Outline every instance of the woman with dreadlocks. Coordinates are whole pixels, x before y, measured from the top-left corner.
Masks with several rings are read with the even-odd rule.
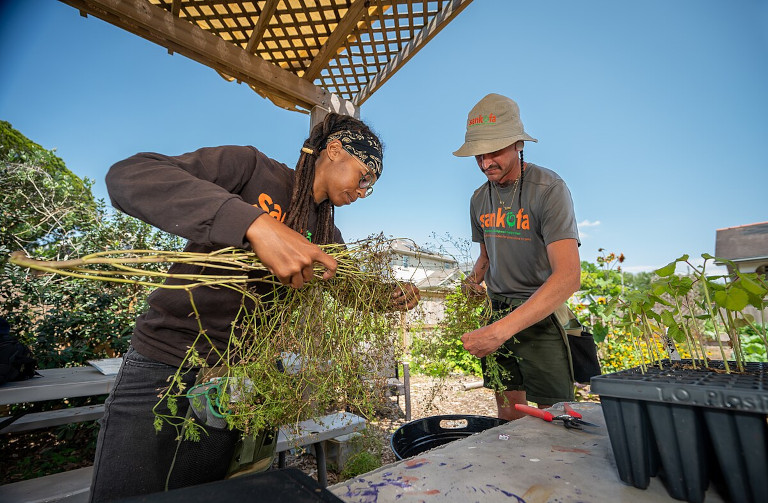
[[[566,334],[554,313],[580,286],[579,240],[571,194],[563,181],[554,171],[523,161],[524,141],[537,141],[524,131],[517,104],[509,98],[496,94],[488,94],[469,112],[464,143],[454,156],[475,156],[477,164],[487,179],[472,195],[470,207],[473,241],[480,243],[480,256],[463,284],[466,292],[490,296],[494,323],[463,335],[464,348],[481,359],[486,387],[491,387],[487,357],[491,354],[503,371],[499,377],[504,390],[495,389],[499,417],[510,421],[525,415],[513,407],[531,400],[543,409],[557,402],[573,400],[573,379]]]
[[[325,268],[323,280],[332,278],[338,264],[317,245],[343,242],[339,231],[334,225],[334,207],[347,205],[370,195],[382,171],[382,146],[380,140],[364,123],[351,117],[331,113],[313,129],[303,146],[295,171],[250,146],[228,146],[205,148],[176,157],[144,152],[114,164],[105,177],[112,204],[119,210],[188,240],[185,251],[207,253],[226,247],[250,248],[282,284],[298,289],[315,277],[315,263]],[[90,497],[92,501],[112,500],[164,490],[177,447],[175,428],[164,428],[156,433],[153,423],[158,390],[167,386],[168,378],[176,372],[200,330],[186,290],[159,288],[148,297],[149,309],[137,319],[130,346],[107,403],[98,439]],[[226,349],[243,300],[242,294],[231,289],[202,287],[194,289],[194,301],[204,333],[220,353]],[[418,301],[418,290],[410,285],[393,291],[392,308],[411,309]],[[223,467],[224,473],[197,473],[192,484],[224,477],[230,459],[207,460],[206,466]],[[168,272],[178,274],[205,274],[202,267],[186,264],[173,264]],[[184,377],[188,387],[194,383],[198,369],[191,369]],[[269,294],[273,287],[256,282],[254,288],[261,294]],[[184,416],[189,402],[180,400],[175,416]],[[196,345],[199,355],[212,355],[211,347]],[[201,450],[195,463],[217,455]],[[236,442],[240,435],[230,435],[225,442]],[[233,451],[221,445],[221,453]],[[168,279],[168,283],[179,283],[183,280]]]

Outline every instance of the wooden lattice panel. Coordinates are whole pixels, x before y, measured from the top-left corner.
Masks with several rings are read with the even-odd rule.
[[[202,29],[336,95],[359,104],[389,76],[381,77],[382,70],[403,51],[405,47],[452,1],[448,0],[423,1],[405,0],[238,0],[149,0],[149,2],[170,12],[176,17],[193,23]],[[380,81],[362,97],[360,93],[378,74]]]

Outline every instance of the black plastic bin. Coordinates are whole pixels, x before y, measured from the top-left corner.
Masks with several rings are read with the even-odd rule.
[[[337,496],[319,485],[317,481],[295,468],[288,468],[244,475],[219,481],[119,500],[119,503],[206,503],[218,501],[229,502],[269,503],[280,501],[295,503],[344,503]]]
[[[652,477],[657,475],[663,480],[670,497],[694,503],[702,502],[711,483],[724,482],[725,497],[733,502],[760,503],[768,501],[768,363],[748,363],[744,374],[724,373],[723,361],[710,361],[710,369],[692,369],[690,359],[675,363],[665,360],[660,366],[651,367],[644,373],[635,368],[591,378],[591,391],[599,395],[620,479],[640,489],[646,489]],[[736,368],[735,362],[730,364],[732,370]]]
[[[416,455],[434,448],[488,429],[506,423],[506,420],[486,416],[468,415],[440,415],[419,419],[405,424],[396,430],[391,438],[391,448],[396,457],[401,460]]]

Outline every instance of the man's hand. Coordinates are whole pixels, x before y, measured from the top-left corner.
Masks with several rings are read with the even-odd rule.
[[[276,276],[281,283],[298,289],[313,279],[314,275],[314,263],[321,263],[326,269],[322,277],[323,281],[329,279],[335,275],[337,264],[336,260],[322,251],[317,245],[313,244],[300,234],[266,214],[262,215],[254,220],[246,232],[246,239],[250,242],[252,249],[269,271]]]
[[[469,353],[478,358],[481,358],[490,354],[496,350],[509,338],[499,331],[495,324],[489,325],[464,334],[461,339],[464,347]]]
[[[484,297],[486,294],[485,288],[482,285],[470,280],[469,278],[465,278],[461,283],[461,289],[463,294],[469,297]]]
[[[411,283],[401,283],[394,288],[391,295],[391,306],[396,310],[409,310],[415,307],[418,303],[420,299],[420,293],[418,288]]]

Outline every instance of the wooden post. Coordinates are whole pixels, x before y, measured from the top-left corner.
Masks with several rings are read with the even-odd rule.
[[[310,133],[317,124],[321,123],[329,112],[329,110],[316,105],[311,109],[310,114]]]
[[[410,335],[408,330],[407,321],[407,316],[406,312],[400,312],[400,319],[402,338],[402,344],[403,354],[409,357],[410,355]]]
[[[314,126],[322,122],[329,112],[333,112],[353,117],[359,119],[360,117],[360,107],[353,105],[350,101],[342,99],[335,95],[331,95],[327,103],[323,102],[327,106],[314,105],[310,111],[310,132]]]

